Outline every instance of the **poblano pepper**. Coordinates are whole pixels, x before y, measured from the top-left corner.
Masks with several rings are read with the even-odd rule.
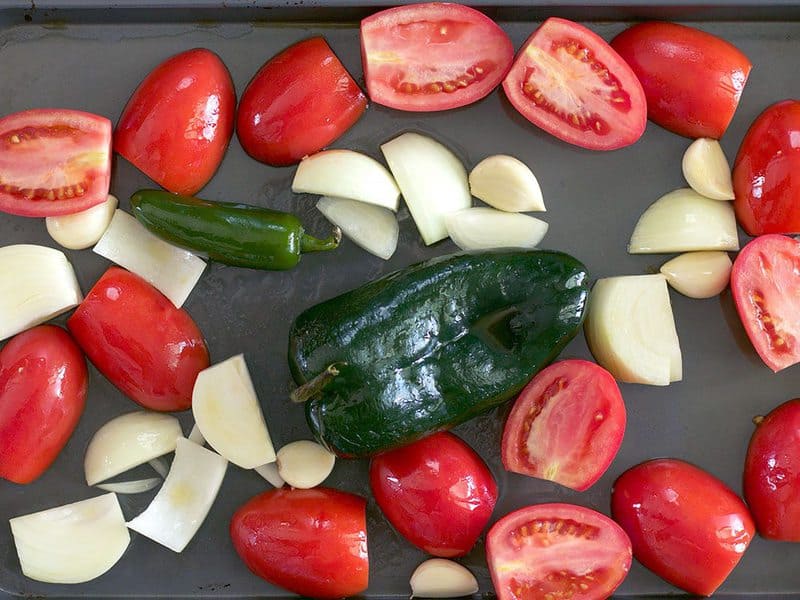
[[[302,253],[335,249],[339,245],[341,234],[338,228],[327,239],[319,239],[305,233],[302,223],[293,214],[250,205],[204,200],[157,190],[140,190],[130,198],[134,216],[153,233],[176,245],[206,254],[211,260],[235,266],[269,270],[285,270],[296,266]]]
[[[289,360],[293,377],[300,386],[292,393],[295,401],[306,401],[306,419],[317,440],[338,454],[349,457],[367,456],[408,443],[431,432],[452,427],[513,398],[533,375],[555,358],[581,327],[590,288],[585,266],[571,256],[558,252],[516,250],[444,256],[408,267],[308,309],[295,319],[289,335]]]

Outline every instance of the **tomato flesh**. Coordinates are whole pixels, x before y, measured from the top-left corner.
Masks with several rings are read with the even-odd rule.
[[[800,136],[800,101],[787,100],[771,105],[756,118],[743,139],[734,163],[733,176],[735,199],[734,205],[738,221],[748,234],[754,236],[769,233],[800,233],[800,145],[796,142]]]
[[[508,417],[503,433],[502,456],[504,467],[509,471],[553,481],[582,492],[595,483],[607,469],[616,455],[622,442],[626,421],[626,410],[618,385],[610,373],[592,362],[580,360],[564,360],[551,365],[535,376],[518,397]]]
[[[269,582],[301,595],[313,598],[336,599],[355,595],[365,591],[368,583],[368,560],[365,500],[359,496],[327,488],[320,487],[312,489],[279,489],[268,491],[250,500],[235,513],[230,524],[230,534],[235,550],[251,571]]]
[[[83,412],[88,385],[88,373],[83,355],[68,333],[59,327],[44,325],[33,328],[14,337],[0,350],[0,477],[16,483],[25,484],[34,481],[52,464],[72,434]]]
[[[628,575],[632,559],[631,544],[623,530],[609,518],[588,508],[566,504],[542,504],[522,508],[500,519],[489,531],[486,542],[487,558],[493,583],[499,600],[531,600],[567,598],[574,600],[585,600],[609,597]]]
[[[776,372],[800,362],[800,298],[786,291],[800,288],[800,242],[783,235],[772,234],[758,237],[747,244],[740,252],[734,262],[731,274],[731,287],[738,314],[752,344],[766,365]]]
[[[623,473],[615,483],[612,493],[612,515],[630,537],[634,555],[643,565],[670,583],[692,594],[709,596],[719,587],[738,563],[752,540],[755,530],[753,520],[741,499],[721,481],[694,465],[676,459],[657,459],[640,464]]]
[[[561,18],[549,18],[528,39],[518,53],[509,73],[503,82],[503,87],[510,102],[524,116],[534,124],[562,140],[581,147],[598,150],[612,150],[632,144],[640,138],[646,127],[646,101],[641,85],[629,67],[603,39],[588,29],[576,23]]]
[[[35,109],[12,114],[0,119],[0,211],[21,216],[40,217],[65,215],[83,211],[105,201],[109,193],[111,166],[111,122],[106,118],[79,111],[59,109]]]
[[[506,33],[493,21],[478,11],[463,5],[434,2],[397,7],[375,13],[361,22],[362,61],[369,98],[379,104],[404,111],[439,111],[467,105],[484,98],[498,86],[510,68],[514,52],[512,43]]]

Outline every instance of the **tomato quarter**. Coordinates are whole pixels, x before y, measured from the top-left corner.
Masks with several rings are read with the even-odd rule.
[[[12,114],[0,119],[0,211],[17,215],[35,217],[59,216],[83,211],[105,201],[109,191],[111,168],[111,122],[103,117],[79,111],[59,109],[35,109]]]
[[[510,68],[514,53],[513,45],[505,32],[489,18],[474,9],[457,4],[433,2],[396,7],[376,13],[361,22],[361,37],[362,59],[368,94],[374,102],[396,109],[410,111],[439,111],[467,105],[485,97],[498,86]]]
[[[626,577],[631,565],[631,545],[624,531],[609,518],[588,508],[567,504],[541,504],[520,509],[506,516],[493,525],[486,538],[487,559],[498,600],[536,600],[547,599],[593,600],[608,598]]]

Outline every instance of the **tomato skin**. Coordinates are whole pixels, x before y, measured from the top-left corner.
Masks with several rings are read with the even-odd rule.
[[[368,94],[373,102],[399,110],[428,112],[446,110],[471,104],[487,96],[500,84],[510,68],[514,54],[513,44],[508,36],[497,24],[482,13],[464,5],[441,2],[431,2],[396,7],[381,11],[362,20],[360,29],[362,60]],[[390,54],[393,60],[383,59]]]
[[[752,66],[748,58],[732,44],[711,34],[687,26],[666,22],[645,22],[628,28],[613,39],[611,45],[631,67],[642,84],[646,95],[649,119],[670,131],[689,138],[708,138],[719,139],[725,132],[735,112]]]
[[[80,111],[64,109],[33,109],[8,115],[0,119],[0,211],[20,216],[37,217],[57,216],[81,212],[105,201],[109,191],[111,171],[111,123],[107,118]]]
[[[26,331],[12,338],[0,351],[0,477],[19,484],[27,484],[38,478],[53,462],[72,434],[83,412],[88,385],[88,374],[85,360],[81,351],[66,331],[57,326],[43,325]]]
[[[800,233],[800,149],[796,142],[800,132],[800,101],[786,100],[774,104],[763,111],[754,121],[742,141],[733,167],[734,203],[737,219],[744,230],[751,236],[773,233]]]
[[[285,488],[267,491],[251,499],[234,514],[230,524],[230,534],[234,547],[241,558],[253,573],[273,584],[303,596],[325,599],[334,599],[352,596],[364,591],[368,584],[368,558],[366,524],[366,501],[359,496],[323,487],[310,489],[293,489]]]
[[[515,109],[533,124],[567,143],[593,150],[614,150],[633,144],[643,135],[646,125],[646,103],[641,84],[625,61],[599,36],[580,24],[551,16],[524,43],[503,83],[505,94]]]
[[[286,166],[297,163],[304,157],[322,149],[337,139],[359,119],[366,109],[367,99],[323,38],[317,37],[296,43],[268,60],[253,77],[242,95],[237,115],[237,134],[244,150],[254,159],[273,166]]]
[[[639,464],[622,474],[613,485],[611,505],[613,517],[630,537],[636,559],[668,582],[692,594],[709,596],[720,586],[740,560],[755,533],[754,523],[743,501],[721,481],[694,465],[675,459],[656,459]]]
[[[545,598],[569,598],[573,600],[592,600],[608,598],[627,576],[632,562],[631,543],[624,531],[609,518],[593,510],[575,505],[554,503],[528,506],[507,515],[494,524],[488,533],[486,542],[487,560],[498,600],[537,600]]]
[[[232,80],[227,68],[217,55],[203,48],[195,48],[170,57],[149,73],[136,89],[123,110],[114,134],[114,150],[134,165],[154,181],[171,192],[187,195],[194,195],[211,179],[223,159],[233,132],[236,98]]]
[[[619,388],[613,376],[600,366],[588,361],[571,359],[554,363],[538,373],[519,395],[507,419],[502,438],[502,459],[505,470],[554,481],[578,491],[586,490],[598,480],[608,468],[616,455],[623,440],[626,422],[626,410]]]
[[[497,500],[497,485],[489,469],[477,453],[459,438],[449,432],[440,432],[424,438],[410,445],[386,452],[373,458],[370,467],[370,485],[378,505],[395,529],[413,544],[431,555],[450,558],[463,555],[471,550],[490,518]]]
[[[770,234],[755,238],[740,251],[734,262],[731,272],[731,289],[739,317],[755,349],[766,365],[776,373],[800,361],[800,303],[793,294],[787,294],[786,290],[796,289],[800,284],[800,242],[784,235]]]
[[[198,373],[209,366],[209,354],[201,332],[186,311],[177,308],[164,296],[139,276],[118,267],[110,267],[86,296],[84,300],[67,322],[68,328],[89,359],[113,384],[134,401],[146,408],[158,411],[174,411],[187,409],[191,406],[192,390]]]
[[[745,462],[743,481],[744,496],[755,521],[758,532],[762,537],[785,541],[800,542],[800,399],[793,399],[777,407],[758,423],[750,441]]]

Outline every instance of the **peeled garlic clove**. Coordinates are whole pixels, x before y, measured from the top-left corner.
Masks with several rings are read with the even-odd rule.
[[[433,598],[451,598],[468,596],[478,592],[479,588],[476,578],[470,571],[458,563],[450,560],[439,558],[435,558],[426,561],[419,565],[411,576],[410,583],[412,590],[412,597]]]
[[[682,163],[682,168],[685,179],[694,190],[705,197],[716,200],[734,200],[731,170],[721,146],[717,140],[701,138],[694,141],[685,152]]]
[[[317,206],[318,210],[334,225],[338,226],[342,230],[343,234],[357,245],[368,252],[385,260],[389,259],[394,253],[397,247],[399,236],[399,226],[396,215],[389,209],[379,206],[372,205],[359,201],[325,196],[319,199]]]
[[[117,208],[118,200],[113,195],[109,195],[105,202],[78,213],[60,216],[48,217],[45,220],[47,230],[52,239],[62,246],[69,249],[84,249],[96,244],[103,235],[108,227]]]
[[[329,475],[334,467],[335,459],[334,455],[318,443],[307,440],[300,440],[288,444],[280,449],[277,454],[277,462],[278,474],[286,483],[295,488],[306,489],[312,488],[322,483]]]
[[[540,186],[533,172],[522,162],[512,156],[504,155],[494,155],[488,157],[479,163],[469,174],[469,181],[471,194],[497,209],[510,212],[546,211]]]
[[[449,236],[462,250],[479,250],[499,248],[534,248],[542,241],[548,229],[547,223],[531,216],[506,212],[486,207],[476,207],[465,209],[446,215],[445,222]]]
[[[717,251],[709,251],[707,252],[695,252],[685,253],[667,262],[661,267],[660,271],[666,278],[670,286],[680,293],[691,298],[703,299],[719,295],[729,284],[732,263],[726,252]]]

